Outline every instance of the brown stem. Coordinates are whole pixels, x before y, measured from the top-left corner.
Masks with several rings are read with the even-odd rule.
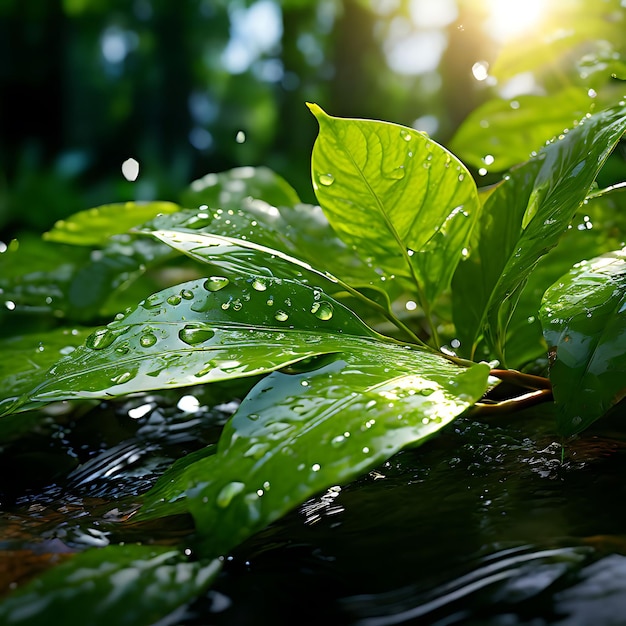
[[[550,390],[551,392],[552,387],[549,379],[539,376],[523,373],[516,370],[508,370],[492,369],[490,372],[491,375],[505,382],[525,388],[535,390]]]
[[[552,390],[547,388],[536,389],[527,393],[500,401],[489,401],[477,402],[474,406],[480,415],[490,415],[506,413],[519,410],[552,400]]]

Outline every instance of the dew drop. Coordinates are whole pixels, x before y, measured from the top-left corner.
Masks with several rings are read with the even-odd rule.
[[[147,310],[151,310],[160,307],[163,301],[159,295],[153,294],[145,299],[141,304],[142,308]]]
[[[225,508],[229,506],[233,498],[244,490],[245,484],[241,482],[233,481],[222,488],[219,493],[216,500],[216,504],[221,508]]]
[[[155,334],[151,332],[146,332],[140,337],[139,342],[142,347],[151,347],[157,343],[157,338]]]
[[[252,287],[257,291],[264,291],[268,288],[267,287],[266,281],[260,278],[255,278],[252,283]]]
[[[289,317],[287,313],[281,310],[278,310],[274,316],[276,320],[282,322],[286,321]]]
[[[104,328],[102,329],[98,329],[87,338],[86,343],[87,347],[96,350],[104,349],[111,345],[114,341],[116,337],[115,333],[109,329]]]
[[[233,301],[233,310],[238,311],[242,309],[243,305],[240,299],[237,299]]]
[[[167,303],[173,306],[180,304],[182,300],[180,296],[178,295],[172,295],[167,298]]]
[[[227,286],[230,282],[228,278],[220,276],[212,276],[204,282],[204,287],[205,289],[212,292],[218,291]]]
[[[212,338],[215,334],[213,330],[201,324],[189,324],[180,330],[179,334],[179,338],[185,343],[192,346],[207,341]]]
[[[122,384],[133,378],[133,374],[132,373],[127,371],[119,375],[112,378],[111,377],[111,382],[112,382],[117,385]]]
[[[319,319],[323,321],[326,321],[331,319],[333,315],[333,307],[331,303],[324,301],[314,302],[311,308],[311,312]]]
[[[412,136],[410,131],[404,128],[400,130],[400,134],[402,138],[403,139],[408,142],[411,140]]]
[[[123,342],[115,348],[115,351],[120,354],[126,354],[130,351],[130,347],[128,343],[129,342]]]
[[[189,290],[184,289],[180,291],[180,295],[183,299],[187,300],[191,300],[195,297],[194,296],[193,292]]]
[[[318,463],[316,463],[311,466],[311,470],[314,472],[318,472],[321,468],[321,465]]]
[[[334,180],[334,176],[329,173],[325,173],[327,174],[323,174],[319,175],[318,179],[320,184],[327,187],[333,184]]]

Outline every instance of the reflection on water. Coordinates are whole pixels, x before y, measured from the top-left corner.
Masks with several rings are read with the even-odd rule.
[[[537,413],[492,424],[462,418],[420,448],[406,450],[350,485],[331,487],[224,557],[224,569],[212,590],[176,614],[176,624],[187,626],[206,624],[346,624],[376,626],[396,624],[479,625],[622,624],[626,601],[626,517],[622,471],[626,454],[626,436],[604,424],[562,447],[550,430],[550,419]],[[193,530],[189,518],[137,524],[122,524],[136,508],[138,498],[174,459],[213,442],[237,403],[211,408],[200,396],[187,393],[169,398],[141,397],[95,409],[38,441],[36,437],[1,457],[4,473],[16,478],[1,485],[0,538],[2,590],[67,557],[67,553],[121,541],[151,541],[178,544]],[[55,476],[48,469],[61,467]]]

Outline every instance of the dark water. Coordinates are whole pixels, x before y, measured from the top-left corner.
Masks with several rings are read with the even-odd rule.
[[[616,417],[566,444],[563,460],[561,444],[553,437],[550,418],[537,411],[489,422],[463,418],[421,448],[405,451],[351,485],[329,489],[241,546],[225,558],[223,572],[207,594],[159,625],[354,624],[365,626],[400,624],[586,625],[626,624],[626,490],[623,469],[626,465],[626,437]],[[137,498],[174,459],[216,440],[219,429],[236,406],[224,404],[208,411],[201,398],[136,398],[120,405],[84,408],[85,415],[53,419],[40,433],[7,448],[0,458],[4,478],[0,492],[0,549],[4,559],[3,586],[23,580],[74,551],[118,541],[140,541],[148,533],[156,543],[179,543],[192,529],[186,518],[134,529],[119,522],[136,507]]]

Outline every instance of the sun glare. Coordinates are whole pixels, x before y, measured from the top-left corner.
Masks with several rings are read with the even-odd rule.
[[[515,37],[533,29],[541,20],[545,11],[546,0],[488,0],[487,4],[489,13],[487,25],[492,35],[497,39],[501,41]]]

